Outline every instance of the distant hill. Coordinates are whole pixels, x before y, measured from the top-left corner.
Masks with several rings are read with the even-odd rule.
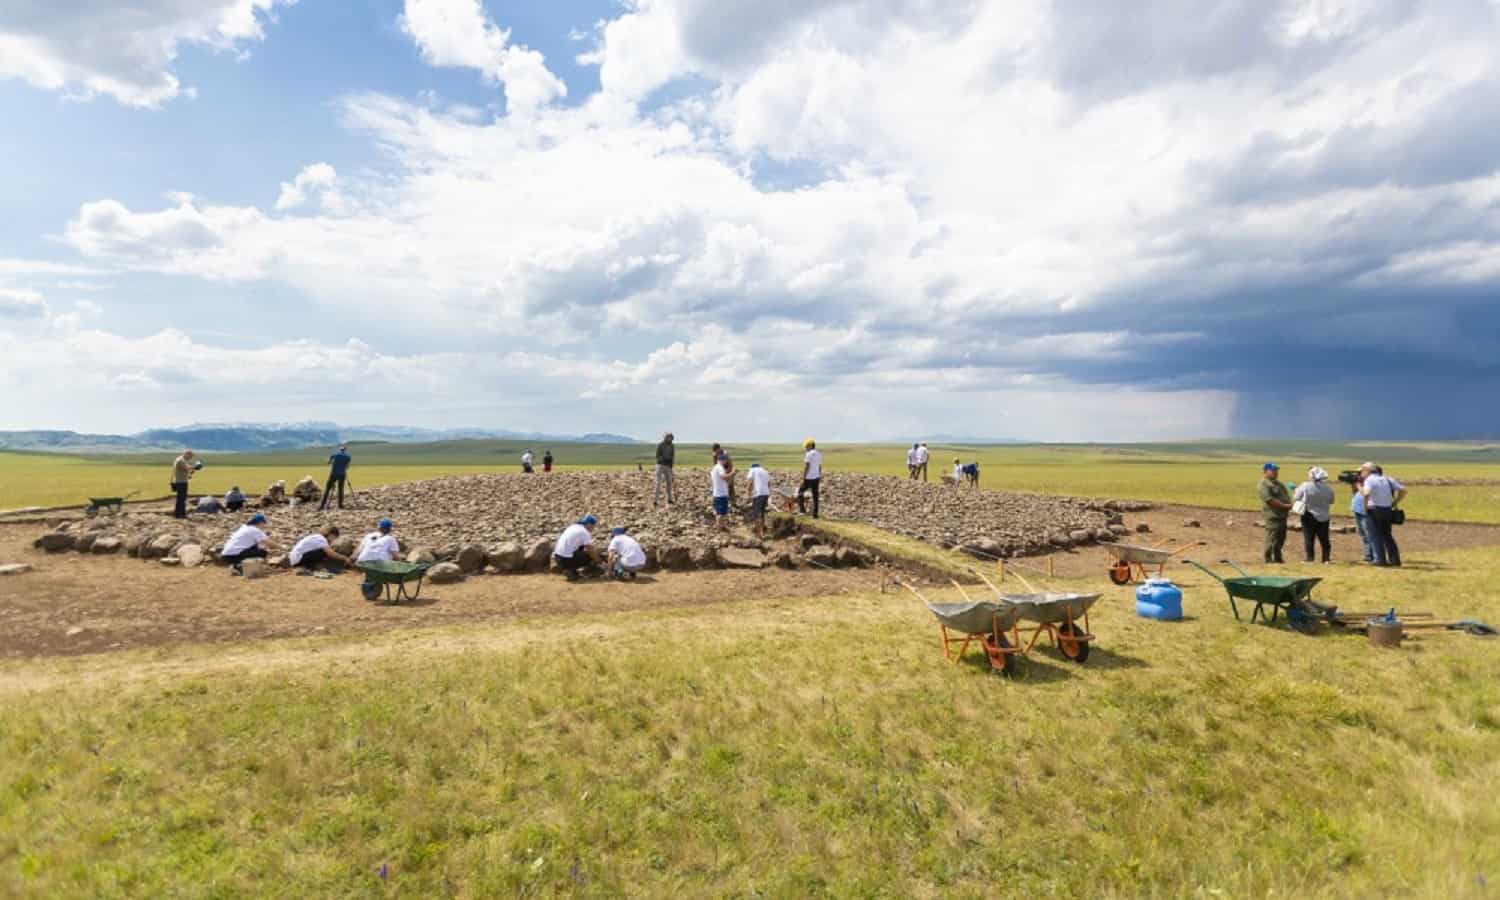
[[[407,444],[462,440],[514,440],[542,442],[604,444],[635,444],[635,438],[610,433],[594,433],[578,436],[482,429],[434,429],[372,425],[347,427],[322,421],[292,424],[245,423],[241,424],[196,424],[178,428],[151,429],[132,435],[90,434],[61,430],[0,431],[0,449],[39,452],[102,453],[130,453],[191,447],[198,450],[224,452],[280,451],[329,446],[344,442],[382,442]]]

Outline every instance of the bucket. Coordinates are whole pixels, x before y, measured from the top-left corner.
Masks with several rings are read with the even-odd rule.
[[[1377,647],[1398,647],[1404,636],[1403,624],[1400,620],[1388,621],[1383,617],[1372,618],[1367,621],[1367,634],[1370,645]]]

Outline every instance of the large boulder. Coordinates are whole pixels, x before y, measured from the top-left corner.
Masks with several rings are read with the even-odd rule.
[[[34,547],[50,553],[64,552],[73,549],[76,543],[75,535],[60,531],[54,531],[43,534],[33,542]]]
[[[868,555],[859,549],[847,546],[838,548],[835,553],[835,561],[839,566],[864,568],[870,565],[871,561]]]
[[[416,548],[406,555],[407,562],[414,564],[432,564],[436,562],[437,558],[435,552],[428,548]]]
[[[770,563],[782,569],[794,569],[798,566],[795,556],[791,553],[784,551],[780,551],[773,554],[770,558]]]
[[[693,566],[699,569],[710,569],[719,566],[719,553],[712,545],[703,545],[693,549],[691,555]]]
[[[736,547],[727,547],[719,550],[717,555],[719,563],[728,568],[761,569],[765,567],[767,562],[765,554],[759,550]]]
[[[203,549],[198,543],[185,543],[176,548],[175,554],[183,568],[196,568],[202,564],[205,557]]]
[[[487,561],[487,553],[480,545],[470,544],[458,551],[455,561],[464,574],[472,574],[482,571]]]
[[[344,535],[333,541],[330,546],[333,550],[341,555],[348,557],[353,555],[357,547],[357,540],[352,536]]]
[[[127,555],[133,558],[139,556],[141,547],[145,544],[148,539],[145,535],[135,533],[126,537],[124,544],[124,549]]]
[[[441,562],[434,565],[427,571],[426,576],[428,580],[435,584],[453,584],[464,580],[465,574],[461,566],[453,562]]]
[[[812,566],[830,568],[837,564],[837,554],[834,548],[824,545],[815,545],[805,551],[804,558]]]
[[[241,568],[243,576],[248,579],[257,579],[266,577],[271,573],[264,560],[256,558],[244,560],[241,564]]]
[[[90,549],[92,554],[99,555],[112,554],[120,551],[124,543],[121,538],[111,535],[105,535],[94,540]]]
[[[678,544],[674,544],[661,548],[658,552],[658,561],[663,568],[680,571],[692,569],[694,564],[692,551],[688,547]]]
[[[1003,555],[1003,548],[998,541],[988,538],[978,538],[966,542],[961,549],[968,554],[984,560],[993,560],[999,558]]]
[[[1074,545],[1088,543],[1094,539],[1094,534],[1092,530],[1078,529],[1074,529],[1069,534],[1070,539]]]
[[[532,571],[546,571],[550,565],[554,544],[552,540],[544,538],[535,541],[527,548],[525,556],[526,568]]]
[[[518,572],[526,569],[527,557],[520,545],[514,542],[505,542],[493,548],[487,555],[486,560],[488,565],[501,572]]]
[[[139,553],[140,558],[146,560],[159,559],[171,555],[173,550],[178,546],[179,539],[176,535],[168,533],[155,536],[141,545]]]
[[[73,549],[79,553],[89,553],[94,542],[100,534],[96,531],[87,531],[77,536]]]

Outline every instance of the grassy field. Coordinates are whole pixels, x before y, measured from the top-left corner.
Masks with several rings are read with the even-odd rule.
[[[933,446],[932,480],[950,470],[953,457],[980,461],[983,485],[997,489],[1176,502],[1215,507],[1253,509],[1260,464],[1268,457],[1281,463],[1286,480],[1299,480],[1314,462],[1334,472],[1374,457],[1403,479],[1460,478],[1484,483],[1459,486],[1415,486],[1407,506],[1413,517],[1500,524],[1500,451],[1486,444],[1374,445],[1287,441],[1233,445],[1222,443],[1098,446]],[[170,458],[162,456],[0,454],[0,509],[78,503],[90,496],[117,496],[138,490],[148,497],[166,494]],[[522,445],[514,442],[466,441],[429,445],[370,444],[351,447],[357,461],[351,475],[357,488],[457,473],[517,470]],[[293,482],[307,473],[321,479],[326,469],[326,450],[289,453],[209,454],[193,489],[221,494],[233,484],[257,493],[277,478]],[[553,445],[560,469],[651,466],[653,448],[647,445],[573,445]],[[871,445],[825,446],[828,468],[905,475],[903,447]],[[799,467],[801,450],[794,446],[729,446],[741,464],[756,460],[774,469]],[[709,452],[705,446],[680,446],[679,466],[706,464]],[[1348,492],[1341,487],[1339,509],[1345,508]]]
[[[941,660],[932,618],[906,595],[871,591],[830,601],[745,602],[663,615],[614,614],[437,632],[142,652],[0,665],[0,893],[9,896],[777,896],[1488,896],[1500,874],[1500,644],[1451,633],[1396,651],[1374,651],[1359,637],[1236,625],[1218,588],[1184,572],[1190,620],[1172,625],[1134,618],[1125,588],[1112,590],[1093,617],[1099,645],[1081,668],[1040,651],[1013,681]],[[1399,598],[1402,605],[1500,620],[1500,550],[1486,549],[1417,557],[1400,573],[1339,566],[1333,597]]]

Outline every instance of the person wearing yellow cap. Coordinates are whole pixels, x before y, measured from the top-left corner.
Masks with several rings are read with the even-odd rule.
[[[822,470],[822,454],[816,447],[816,443],[811,437],[802,443],[805,451],[802,481],[797,494],[799,512],[807,513],[806,496],[810,492],[812,499],[812,517],[819,518],[819,492]]]

